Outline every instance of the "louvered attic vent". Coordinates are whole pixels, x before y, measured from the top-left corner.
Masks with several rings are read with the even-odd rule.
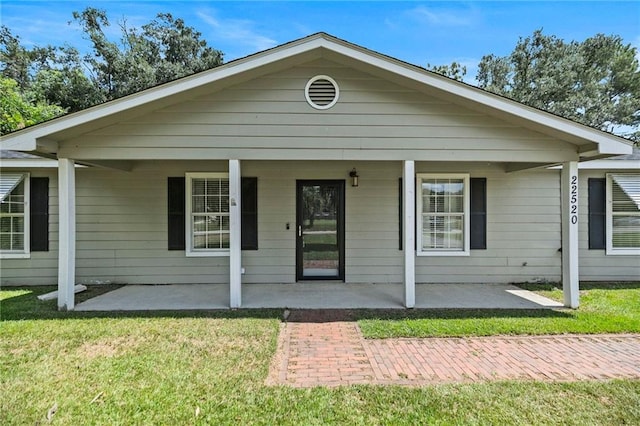
[[[317,109],[327,109],[332,107],[337,101],[339,97],[339,89],[337,83],[332,78],[325,75],[318,75],[309,80],[305,88],[305,95],[308,103],[313,107]]]

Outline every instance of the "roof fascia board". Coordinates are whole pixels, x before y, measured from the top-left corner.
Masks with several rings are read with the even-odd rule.
[[[535,123],[542,126],[598,143],[599,147],[599,153],[617,155],[630,154],[632,150],[632,143],[614,135],[610,135],[603,132],[546,112],[538,110],[500,96],[472,87],[468,87],[464,84],[426,71],[415,66],[381,54],[337,40],[335,40],[323,46],[329,50],[391,72],[472,101],[493,109],[505,112]]]
[[[594,169],[615,170],[640,170],[640,160],[625,160],[606,159],[602,160],[596,160],[579,163],[579,169],[586,169],[590,170]]]
[[[525,120],[547,129],[597,143],[599,154],[623,155],[632,153],[631,141],[627,142],[623,139],[521,104],[499,96],[429,72],[418,67],[361,47],[322,33],[320,33],[262,52],[224,64],[209,71],[187,77],[82,111],[8,135],[0,137],[1,148],[22,151],[32,151],[37,149],[37,140],[57,132],[127,110],[131,109],[248,71],[317,49],[320,53],[324,49],[401,76],[481,105]]]
[[[42,158],[40,159],[4,159],[0,160],[1,169],[10,168],[26,169],[37,168],[57,168],[58,164],[57,160],[54,160]]]
[[[127,96],[116,100],[46,122],[18,132],[0,137],[1,149],[20,151],[34,151],[37,147],[37,140],[57,132],[130,109],[192,89],[206,85],[248,71],[314,50],[322,46],[324,40],[320,38],[312,38],[310,39],[302,39],[296,42],[233,61],[215,68],[207,72],[197,74],[136,93]]]

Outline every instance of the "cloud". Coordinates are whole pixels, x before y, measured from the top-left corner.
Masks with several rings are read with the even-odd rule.
[[[221,38],[246,47],[250,48],[252,52],[264,50],[274,47],[278,44],[276,40],[259,34],[253,29],[254,22],[249,20],[231,19],[219,19],[214,14],[209,11],[199,11],[195,13],[202,21],[209,25],[214,37]]]
[[[419,6],[407,12],[415,19],[424,23],[436,26],[456,27],[463,26],[469,26],[473,24],[475,17],[473,13],[470,14],[469,11],[437,10],[424,6]]]

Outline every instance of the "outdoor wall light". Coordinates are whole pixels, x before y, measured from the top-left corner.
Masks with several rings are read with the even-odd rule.
[[[358,187],[359,185],[359,176],[356,170],[356,168],[354,168],[350,171],[349,176],[351,177],[352,181],[352,187]]]

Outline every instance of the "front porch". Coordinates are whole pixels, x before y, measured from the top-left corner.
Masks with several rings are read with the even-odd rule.
[[[300,284],[253,284],[243,286],[243,308],[355,309],[359,308],[380,309],[404,309],[403,291],[404,286],[397,284],[315,282]],[[225,284],[178,284],[172,285],[129,285],[78,304],[76,311],[133,311],[156,310],[196,310],[229,309],[229,286]],[[543,309],[563,307],[560,303],[508,284],[416,284],[416,309],[430,309],[468,308],[473,309]]]

